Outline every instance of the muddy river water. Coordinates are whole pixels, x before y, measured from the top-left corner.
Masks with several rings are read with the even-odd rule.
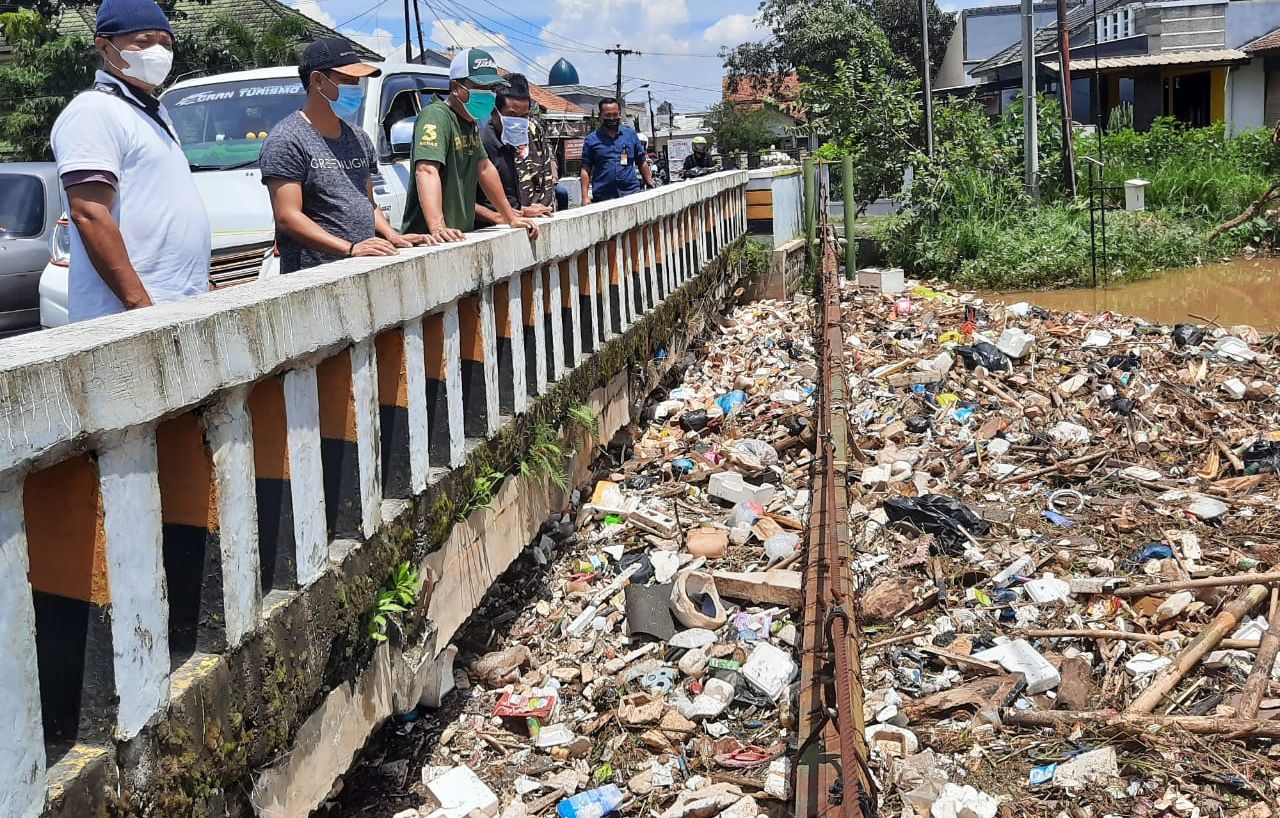
[[[1107,288],[994,293],[982,293],[1009,302],[1026,301],[1050,309],[1095,312],[1111,310],[1142,317],[1151,321],[1169,324],[1191,320],[1188,314],[1193,313],[1226,325],[1251,324],[1263,332],[1274,331],[1280,324],[1280,258],[1255,258],[1166,271],[1151,279],[1118,285]]]

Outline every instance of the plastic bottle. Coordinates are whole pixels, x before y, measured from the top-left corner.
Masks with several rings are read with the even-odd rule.
[[[580,793],[559,803],[557,807],[557,815],[561,818],[601,818],[617,809],[623,802],[624,798],[622,793],[616,785],[611,784]]]

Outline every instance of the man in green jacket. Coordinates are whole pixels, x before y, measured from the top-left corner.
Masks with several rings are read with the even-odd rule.
[[[450,66],[450,93],[446,101],[433,102],[420,113],[415,123],[411,174],[404,221],[405,229],[411,232],[427,233],[443,241],[459,241],[474,228],[477,185],[497,207],[497,212],[503,224],[528,230],[531,238],[538,238],[538,227],[534,222],[513,212],[504,194],[499,173],[489,160],[479,134],[477,123],[488,120],[495,106],[494,87],[505,83],[491,55],[483,49],[467,48],[455,55]]]

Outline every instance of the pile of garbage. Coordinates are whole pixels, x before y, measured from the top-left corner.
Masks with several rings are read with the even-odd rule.
[[[1278,341],[1248,326],[1156,325],[1120,314],[1053,313],[1025,303],[1005,304],[869,275],[843,292],[851,435],[850,469],[866,730],[883,815],[983,818],[997,816],[1273,816],[1280,796],[1280,597],[1280,418]]]
[[[723,318],[719,333],[687,360],[682,384],[657,396],[624,446],[608,448],[594,483],[573,494],[571,507],[551,520],[517,568],[506,573],[459,637],[454,693],[440,711],[417,711],[396,729],[422,751],[410,761],[389,753],[366,755],[365,768],[389,768],[400,813],[375,805],[371,814],[390,818],[623,814],[680,818],[752,818],[789,815],[801,621],[800,544],[808,513],[815,377],[808,302],[757,302]]]

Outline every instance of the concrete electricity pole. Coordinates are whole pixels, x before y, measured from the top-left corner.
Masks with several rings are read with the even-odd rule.
[[[625,102],[622,91],[622,63],[623,57],[631,55],[640,56],[640,52],[634,50],[622,48],[620,44],[616,44],[615,48],[605,50],[606,54],[617,55],[617,64],[616,87],[615,95],[619,102],[621,108],[625,108]]]
[[[1059,47],[1060,99],[1062,110],[1063,168],[1064,182],[1069,197],[1074,199],[1078,193],[1075,172],[1074,137],[1072,127],[1072,105],[1069,32],[1066,21],[1067,17],[1066,0],[1058,0],[1056,5]]]
[[[1026,189],[1033,199],[1038,199],[1038,144],[1036,102],[1036,76],[1034,39],[1035,31],[1034,0],[1021,0],[1022,20],[1022,93],[1024,124],[1024,147],[1025,183]]]

